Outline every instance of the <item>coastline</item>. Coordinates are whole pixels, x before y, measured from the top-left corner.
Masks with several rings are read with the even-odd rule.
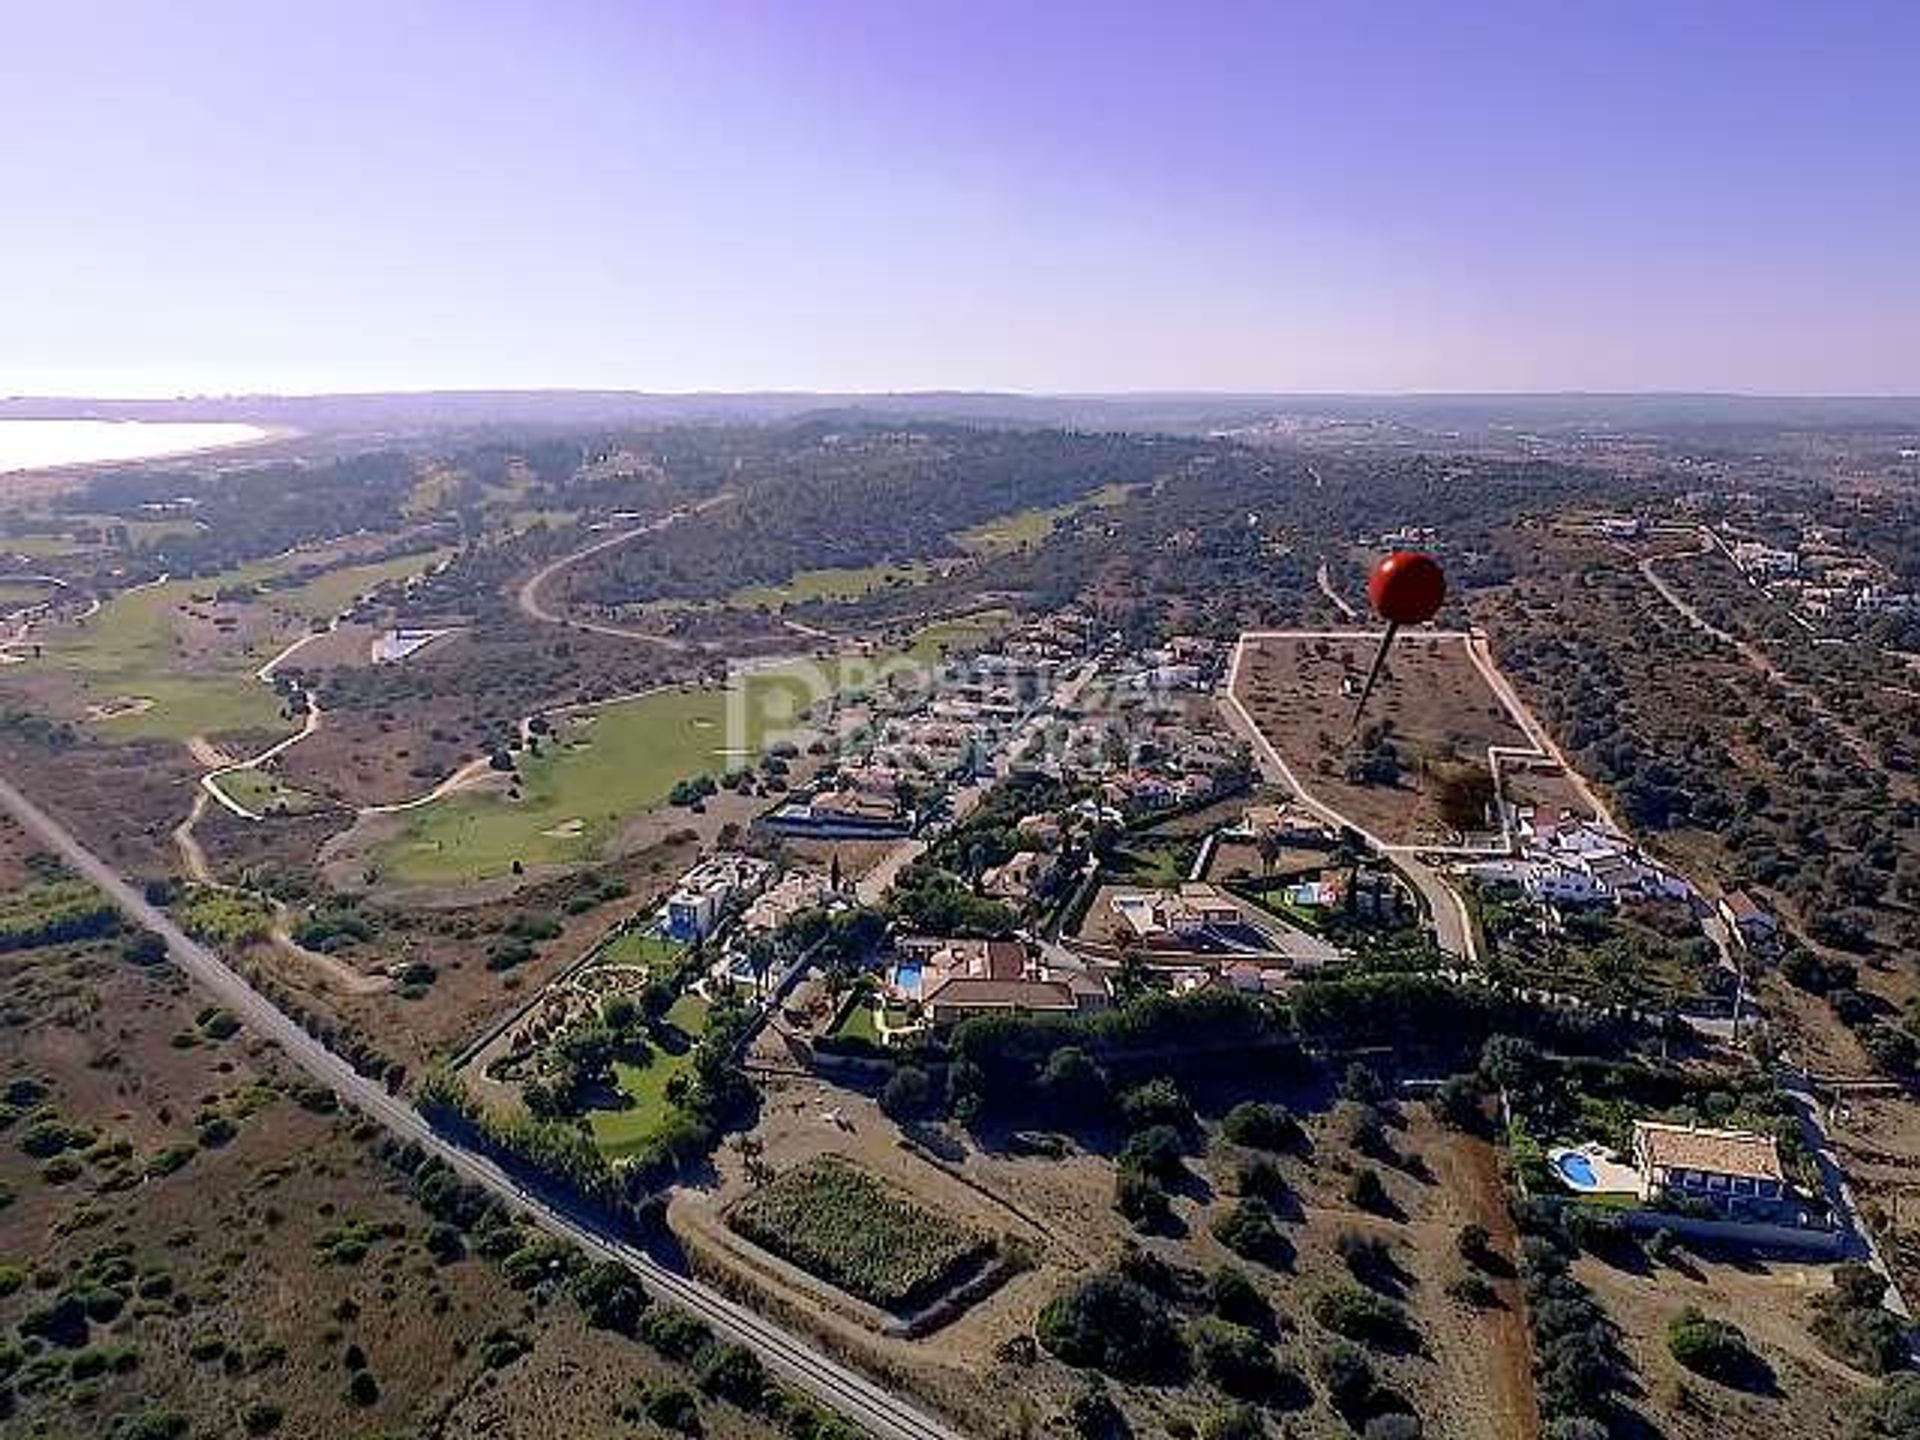
[[[72,422],[24,421],[7,423],[64,423],[138,426],[147,430],[207,429],[212,426],[243,428],[253,433],[225,438],[200,437],[196,442],[165,445],[138,453],[54,460],[9,466],[0,463],[0,483],[83,475],[118,466],[261,448],[299,438],[304,432],[292,426],[246,422],[95,421],[89,417],[76,417]],[[156,441],[165,440],[164,436],[154,435]]]

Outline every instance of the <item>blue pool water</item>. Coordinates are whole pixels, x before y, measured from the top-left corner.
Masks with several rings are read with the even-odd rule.
[[[1597,1180],[1590,1161],[1586,1156],[1576,1153],[1566,1153],[1557,1157],[1554,1164],[1567,1183],[1577,1189],[1592,1189],[1596,1187]]]
[[[919,962],[896,965],[894,975],[895,984],[903,990],[917,995],[921,981],[922,967]]]

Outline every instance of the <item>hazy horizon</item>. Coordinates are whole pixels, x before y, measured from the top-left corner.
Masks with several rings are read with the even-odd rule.
[[[0,186],[18,217],[0,279],[0,394],[95,398],[583,390],[677,395],[982,393],[1045,396],[1733,395],[1842,398],[1920,394],[1919,198],[1902,182],[1920,135],[1907,95],[1920,11],[1889,5],[1621,5],[1587,13],[1508,5],[1357,9],[1221,4],[1131,15],[1085,4],[707,6],[667,4],[336,5],[322,14],[143,3],[34,9],[12,25],[0,114],[21,141],[0,157]]]

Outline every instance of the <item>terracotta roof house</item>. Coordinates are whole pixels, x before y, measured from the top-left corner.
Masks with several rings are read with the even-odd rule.
[[[1633,1123],[1631,1142],[1632,1163],[1641,1176],[1642,1198],[1648,1201],[1688,1201],[1705,1204],[1726,1217],[1782,1221],[1801,1208],[1781,1164],[1774,1138],[1754,1132],[1641,1121]]]

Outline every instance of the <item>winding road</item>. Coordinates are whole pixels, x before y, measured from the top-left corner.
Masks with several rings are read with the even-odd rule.
[[[731,491],[722,491],[696,504],[677,509],[644,524],[615,533],[547,563],[522,582],[515,595],[516,607],[528,618],[541,623],[573,628],[618,638],[648,642],[671,650],[685,650],[686,644],[678,639],[624,626],[570,616],[549,608],[541,594],[555,577],[584,559],[662,530],[682,520],[735,499]]]
[[[258,1036],[277,1044],[288,1060],[401,1139],[413,1143],[550,1232],[570,1240],[592,1255],[627,1266],[656,1294],[700,1317],[721,1337],[751,1349],[773,1372],[883,1440],[962,1440],[961,1433],[753,1312],[694,1280],[668,1269],[641,1249],[520,1184],[493,1161],[440,1133],[406,1100],[360,1074],[303,1029],[208,948],[187,935],[107,863],[5,779],[0,779],[0,804],[39,841],[57,852],[75,872],[99,888],[127,918],[161,936],[174,963]]]

